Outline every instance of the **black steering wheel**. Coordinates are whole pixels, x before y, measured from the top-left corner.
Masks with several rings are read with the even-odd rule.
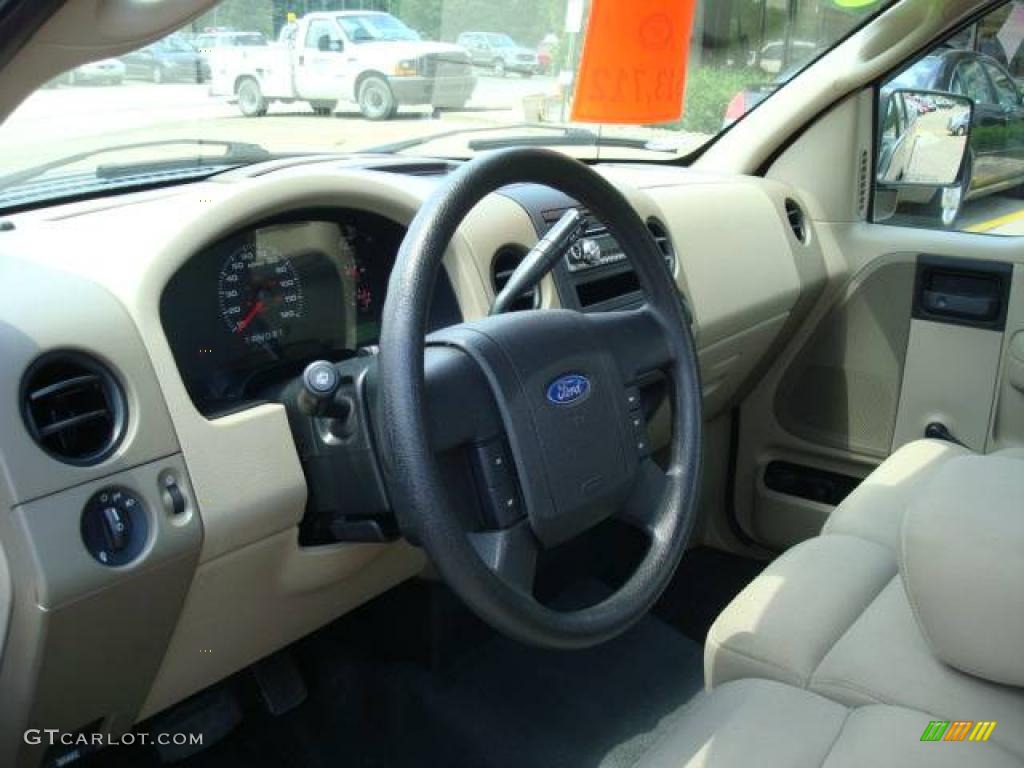
[[[640,217],[619,191],[590,167],[554,151],[518,147],[479,156],[451,174],[417,212],[400,249],[384,307],[377,382],[376,423],[386,482],[403,534],[424,547],[447,583],[479,616],[504,633],[535,645],[562,648],[588,647],[619,634],[644,615],[669,582],[685,548],[694,518],[701,464],[701,393],[695,348],[686,308],[659,250]],[[429,305],[444,253],[463,218],[484,196],[513,183],[536,183],[564,192],[603,222],[632,262],[647,300],[640,309],[588,314],[568,310],[524,311],[464,323],[426,337]],[[643,530],[650,539],[646,554],[626,583],[600,603],[575,611],[559,611],[541,604],[532,594],[537,553],[573,538],[614,514]],[[454,449],[470,446],[484,462],[500,460],[506,441],[511,454],[496,483],[518,483],[522,502],[481,517],[476,493],[451,482]],[[668,379],[672,409],[672,443],[667,468],[650,459],[637,409],[637,380],[659,370]]]

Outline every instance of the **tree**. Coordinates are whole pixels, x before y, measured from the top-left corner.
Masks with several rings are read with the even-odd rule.
[[[244,31],[256,31],[261,32],[268,37],[272,37],[276,31],[274,22],[275,0],[224,0],[211,10],[203,14],[193,22],[192,30],[201,31],[208,27],[229,27]]]
[[[567,0],[396,0],[394,11],[404,22],[432,39],[453,41],[464,31],[481,31],[505,33],[525,46],[536,46],[547,33],[562,31]]]

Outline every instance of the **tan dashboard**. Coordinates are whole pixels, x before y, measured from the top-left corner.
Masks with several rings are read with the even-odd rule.
[[[308,499],[304,477],[282,406],[259,404],[210,418],[195,407],[161,321],[160,302],[168,282],[195,254],[244,227],[298,210],[344,208],[369,212],[406,226],[438,180],[380,171],[285,163],[280,167],[227,174],[214,181],[11,216],[12,230],[0,232],[0,347],[5,352],[0,385],[0,668],[0,765],[32,761],[20,735],[27,727],[121,731],[323,625],[424,568],[424,556],[405,542],[299,547],[297,529]],[[674,252],[675,279],[694,311],[707,417],[730,407],[753,372],[782,340],[825,283],[824,260],[797,194],[777,183],[751,178],[704,176],[676,168],[609,166],[602,171],[624,191],[643,218],[662,221]],[[121,388],[126,411],[123,434],[108,456],[93,465],[78,466],[54,459],[26,430],[24,371],[52,349],[81,353],[100,362]],[[510,244],[529,249],[538,237],[528,210],[507,195],[488,197],[464,222],[446,257],[447,272],[463,318],[482,317],[493,299],[492,258]],[[141,507],[146,534],[138,556],[125,566],[103,563],[83,546],[82,510],[97,494],[126,488]],[[555,282],[548,277],[540,288],[540,307],[560,305]],[[654,425],[664,440],[665,418]]]

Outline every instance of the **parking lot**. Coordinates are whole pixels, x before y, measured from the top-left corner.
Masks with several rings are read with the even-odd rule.
[[[337,112],[329,118],[315,116],[307,103],[273,104],[266,118],[243,118],[235,105],[222,98],[211,97],[206,84],[156,84],[128,81],[120,85],[55,86],[36,91],[0,129],[6,151],[0,159],[0,171],[25,166],[25,157],[17,152],[19,147],[31,148],[36,163],[110,144],[151,140],[156,137],[146,128],[160,125],[159,138],[202,138],[254,142],[276,152],[303,151],[354,151],[418,135],[428,135],[448,129],[523,121],[522,98],[535,94],[556,95],[557,87],[552,78],[510,76],[503,78],[481,75],[473,97],[464,111],[435,114],[427,107],[403,107],[395,119],[376,123],[363,119],[353,105],[339,104]],[[40,155],[40,145],[48,145],[47,155]]]
[[[514,75],[500,78],[482,72],[472,99],[464,110],[433,114],[429,108],[404,107],[394,120],[379,122],[366,121],[352,105],[341,104],[331,117],[317,117],[306,103],[273,104],[265,118],[244,118],[235,105],[222,98],[211,97],[206,84],[156,84],[128,81],[118,86],[63,85],[37,90],[0,129],[0,135],[7,150],[0,158],[0,173],[109,145],[175,138],[254,142],[276,152],[332,151],[345,152],[362,150],[382,144],[450,130],[532,120],[523,110],[523,98],[533,95],[549,96],[557,112],[557,84],[552,77],[524,78]],[[974,232],[1005,235],[1024,235],[1024,199],[1011,194],[997,194],[966,202],[956,228]],[[426,152],[460,152],[461,146],[431,145]],[[922,225],[922,221],[895,217],[892,222]],[[643,129],[625,127],[622,131],[634,134]],[[696,135],[689,138],[695,146],[704,138]],[[148,129],[159,124],[159,137]],[[681,136],[681,146],[685,149],[687,137]]]

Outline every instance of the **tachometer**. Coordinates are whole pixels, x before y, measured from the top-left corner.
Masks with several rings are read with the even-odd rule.
[[[302,285],[298,274],[291,260],[272,249],[261,245],[250,244],[239,248],[225,260],[219,275],[218,294],[221,316],[230,331],[247,343],[255,345],[265,344],[285,337],[290,323],[302,317],[304,305]]]

